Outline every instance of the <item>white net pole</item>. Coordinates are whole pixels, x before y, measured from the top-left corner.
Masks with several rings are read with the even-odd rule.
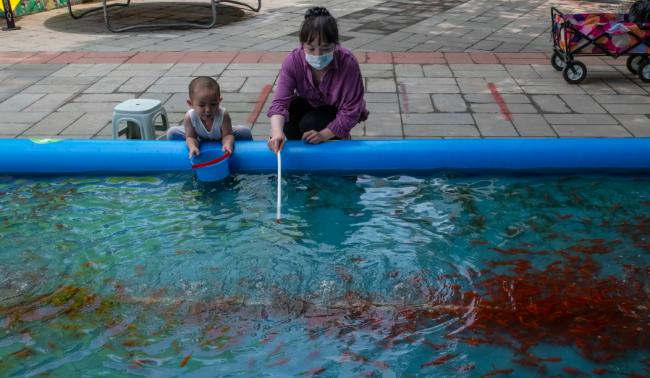
[[[281,194],[282,196],[281,189],[281,177],[282,171],[281,154],[278,150],[277,157],[277,195],[276,218],[276,222],[279,222],[281,218]]]

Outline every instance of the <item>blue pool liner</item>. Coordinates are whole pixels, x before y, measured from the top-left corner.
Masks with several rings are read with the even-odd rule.
[[[579,138],[573,139],[479,139],[340,141],[311,145],[298,141],[287,142],[282,154],[284,172],[370,173],[448,170],[497,171],[526,171],[555,170],[569,171],[612,170],[637,170],[650,171],[650,138]],[[191,171],[191,162],[187,156],[188,151],[184,141],[46,140],[6,139],[0,141],[0,174],[140,174]],[[233,173],[275,173],[277,161],[274,154],[269,151],[265,141],[237,142],[229,166]],[[222,150],[219,143],[205,143],[200,148],[205,152],[213,149]]]

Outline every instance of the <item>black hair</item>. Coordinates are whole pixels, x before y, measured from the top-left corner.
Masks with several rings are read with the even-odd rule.
[[[634,22],[639,24],[650,23],[650,0],[639,0],[634,2],[630,8],[629,13],[629,18],[630,22]]]
[[[299,35],[300,41],[302,43],[311,43],[315,38],[320,37],[321,43],[330,43],[339,44],[339,34],[336,20],[325,7],[312,7],[306,11]]]
[[[218,83],[214,78],[206,76],[200,76],[193,79],[188,86],[189,96],[191,99],[197,89],[202,88],[210,89],[216,91],[220,96],[220,87]]]

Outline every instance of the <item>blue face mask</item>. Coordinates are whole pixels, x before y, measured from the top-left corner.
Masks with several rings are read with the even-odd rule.
[[[317,70],[321,70],[331,63],[333,59],[333,52],[327,54],[321,55],[312,55],[305,53],[307,63],[312,67]]]

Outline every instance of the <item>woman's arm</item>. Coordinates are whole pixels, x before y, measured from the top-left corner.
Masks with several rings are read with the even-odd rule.
[[[283,129],[285,121],[285,116],[278,114],[274,114],[276,115],[271,116],[271,129],[270,136],[269,140],[267,144],[270,150],[277,154],[283,148],[286,138],[284,134]]]
[[[358,62],[352,56],[346,63],[346,68],[341,72],[344,85],[341,91],[341,99],[336,118],[322,132],[326,137],[328,132],[343,139],[348,139],[351,129],[359,122],[361,117],[365,110],[364,87],[363,80]]]
[[[271,126],[270,137],[268,144],[269,149],[276,153],[282,149],[286,138],[283,131],[285,121],[289,116],[289,106],[294,97],[294,93],[296,88],[296,71],[294,65],[293,51],[285,58],[280,71],[273,100],[267,114],[270,119]]]

